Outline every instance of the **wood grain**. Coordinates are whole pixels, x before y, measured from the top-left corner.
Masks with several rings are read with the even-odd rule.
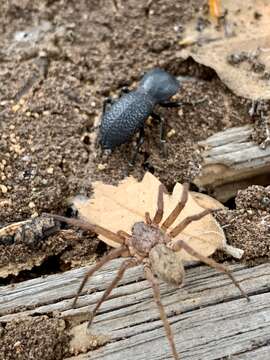
[[[202,360],[221,359],[264,359],[269,350],[270,338],[270,263],[250,268],[238,264],[229,266],[238,280],[251,298],[250,303],[240,297],[238,289],[233,286],[227,276],[205,266],[200,266],[188,268],[184,287],[177,289],[172,288],[165,283],[161,283],[162,300],[175,334],[176,345],[182,359]],[[112,297],[103,304],[91,327],[91,335],[96,337],[103,336],[107,344],[97,349],[69,358],[73,360],[92,359],[116,360],[130,359],[170,359],[171,355],[159,315],[152,296],[152,290],[143,277],[142,267],[129,270],[118,288],[114,290]],[[84,327],[90,310],[112,279],[123,260],[117,258],[96,274],[87,285],[84,292],[80,297],[77,309],[70,309],[72,299],[87,268],[76,269],[64,273],[27,281],[11,286],[5,286],[0,289],[0,322],[6,322],[22,316],[50,313],[67,320],[75,328],[81,321]]]
[[[264,149],[251,141],[250,137],[253,130],[249,124],[245,126],[231,128],[215,134],[204,141],[199,142],[199,145],[205,149],[202,153],[203,160],[201,165],[202,169],[199,175],[192,181],[201,188],[213,189],[214,197],[221,201],[226,201],[230,198],[236,195],[237,190],[244,188],[251,184],[269,184],[270,176],[270,148],[269,146]]]

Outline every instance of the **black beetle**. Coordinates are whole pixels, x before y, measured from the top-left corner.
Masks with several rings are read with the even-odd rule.
[[[174,76],[159,68],[155,68],[146,73],[143,77],[136,90],[130,91],[126,88],[122,89],[122,93],[119,99],[115,100],[109,98],[104,101],[103,111],[98,139],[102,149],[111,151],[118,146],[129,141],[138,130],[140,133],[132,163],[134,163],[139,149],[144,140],[144,127],[146,119],[151,116],[161,124],[160,139],[163,144],[165,141],[165,122],[159,115],[154,112],[154,109],[157,104],[166,107],[175,107],[180,105],[180,103],[168,101],[172,96],[177,93],[180,88],[180,84]]]

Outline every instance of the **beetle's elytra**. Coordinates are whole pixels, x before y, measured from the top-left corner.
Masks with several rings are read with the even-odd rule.
[[[169,101],[171,97],[177,93],[180,88],[180,84],[174,76],[159,68],[155,68],[145,74],[142,79],[137,89],[126,93],[116,100],[107,99],[104,104],[103,112],[101,122],[99,136],[99,143],[103,149],[111,150],[120,145],[129,141],[138,130],[140,134],[138,146],[143,142],[144,132],[144,125],[146,120],[150,115],[161,123],[161,140],[165,142],[164,122],[160,116],[154,112],[154,108],[158,104],[165,107],[172,107],[179,106],[179,103]],[[110,107],[106,106],[110,103]]]

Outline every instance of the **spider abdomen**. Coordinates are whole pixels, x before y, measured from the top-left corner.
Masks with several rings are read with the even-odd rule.
[[[166,282],[173,285],[178,286],[182,284],[184,279],[184,268],[182,263],[175,252],[169,248],[164,244],[158,244],[152,248],[149,254],[149,258],[151,267],[156,276]]]

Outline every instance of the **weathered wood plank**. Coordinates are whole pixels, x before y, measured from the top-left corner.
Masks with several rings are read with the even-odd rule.
[[[221,201],[225,201],[236,194],[237,190],[247,186],[251,183],[264,184],[269,184],[270,174],[270,146],[264,149],[250,140],[250,136],[252,132],[252,128],[249,124],[245,126],[232,128],[215,134],[206,140],[198,143],[205,149],[202,153],[203,159],[201,173],[192,181],[201,188],[209,188],[213,189],[215,197]]]
[[[252,349],[244,354],[239,355],[235,355],[230,359],[235,360],[265,360],[269,359],[270,355],[270,345],[266,345],[258,349]]]
[[[270,341],[270,309],[269,305],[270,297],[270,293],[252,296],[251,302],[248,305],[243,299],[227,302],[181,314],[176,316],[170,317],[175,335],[176,345],[182,360],[209,360],[224,359],[226,356],[230,359],[234,359],[233,355],[241,352],[248,351],[264,342]],[[88,359],[95,360],[101,359],[106,360],[112,359],[119,360],[131,358],[133,360],[156,359],[167,359],[171,358],[169,347],[163,331],[161,323],[157,316],[154,322],[155,326],[150,331],[145,322],[145,328],[138,334],[127,339],[120,340],[92,352],[78,356],[70,358],[70,360],[84,360]],[[261,360],[266,360],[266,358],[257,353],[257,358]],[[247,357],[251,360],[254,357]]]
[[[4,287],[0,288],[0,314],[2,319],[6,321],[7,317],[2,316],[15,310],[18,312],[20,308],[26,309],[30,309],[26,314],[32,314],[31,308],[35,313],[40,313],[56,311],[69,311],[69,314],[74,312],[74,310],[69,310],[72,300],[77,290],[87,268],[80,268],[63,273],[49,276],[45,278],[38,278],[14,285]],[[225,274],[219,274],[214,270],[203,266],[194,268],[187,269],[186,275],[185,286],[179,290],[175,290],[168,285],[163,283],[161,285],[161,290],[164,294],[168,293],[171,296],[176,293],[178,299],[188,304],[196,302],[197,306],[201,306],[204,304],[221,301],[223,299],[230,299],[239,296],[239,292],[231,283]],[[116,301],[115,307],[118,308],[117,299],[124,295],[132,303],[137,303],[147,298],[151,297],[151,290],[144,278],[143,272],[141,266],[127,271],[125,276],[120,283],[126,286],[121,286],[114,290],[114,297]],[[94,304],[112,279],[123,260],[118,258],[110,263],[94,275],[86,285],[85,289],[78,302],[78,307],[88,306]],[[267,264],[261,265],[251,269],[246,268],[242,265],[238,264],[230,267],[237,278],[249,293],[253,293],[267,286],[269,269]],[[256,282],[251,280],[255,277],[258,278]],[[205,289],[205,280],[208,284]],[[106,302],[103,307],[106,311]]]
[[[252,354],[256,350],[255,359],[263,359],[264,350],[258,351],[260,346],[270,341],[270,264],[265,264],[251,268],[239,264],[229,266],[243,287],[251,296],[251,303],[247,304],[246,299],[241,299],[238,291],[226,276],[204,266],[198,266],[187,269],[186,284],[182,289],[173,289],[163,282],[161,285],[162,301],[166,308],[166,312],[175,330],[177,347],[183,359],[200,359],[204,360],[219,359],[227,355],[244,356],[245,352]],[[72,358],[77,360],[86,359],[109,359],[114,360],[126,358],[138,359],[169,359],[171,355],[160,319],[152,295],[152,290],[143,277],[142,268],[136,268],[128,271],[120,286],[114,290],[112,297],[103,304],[91,328],[91,333],[96,336],[104,335],[109,343],[101,348]],[[77,309],[70,309],[71,301],[87,268],[71,270],[65,273],[27,281],[16,285],[1,287],[0,292],[0,321],[5,322],[26,315],[60,312],[59,316],[76,324],[76,319],[87,318],[87,314],[112,279],[123,260],[118,258],[96,274],[87,285],[84,294],[80,296]]]

